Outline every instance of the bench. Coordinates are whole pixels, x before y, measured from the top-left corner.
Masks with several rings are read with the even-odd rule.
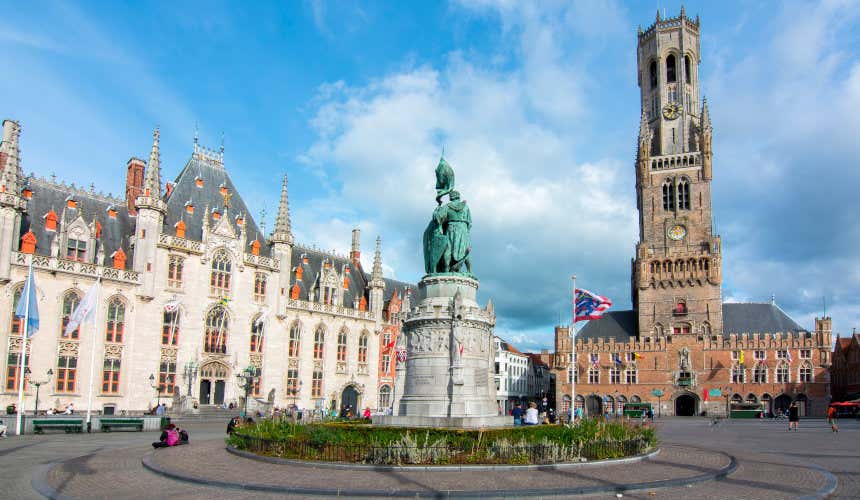
[[[44,429],[57,428],[63,428],[67,434],[73,432],[81,433],[83,430],[83,419],[64,419],[33,419],[33,425],[34,433],[39,434],[43,433]]]
[[[144,426],[144,419],[120,418],[100,418],[100,425],[102,432],[110,432],[111,429],[116,428],[121,428],[125,427],[130,428],[136,428],[137,431],[142,431]]]

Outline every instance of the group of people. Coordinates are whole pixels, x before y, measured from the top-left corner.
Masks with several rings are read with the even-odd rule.
[[[539,412],[537,403],[530,402],[527,409],[523,410],[522,405],[518,402],[511,411],[511,416],[513,416],[515,426],[524,425],[537,425],[541,423],[548,424],[555,424],[557,419],[554,408],[549,408],[543,412]]]
[[[164,428],[160,436],[159,441],[152,443],[153,448],[157,449],[159,448],[163,448],[189,444],[189,436],[187,431],[178,427],[171,423]]]

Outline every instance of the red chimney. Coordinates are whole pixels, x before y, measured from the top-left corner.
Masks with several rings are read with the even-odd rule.
[[[145,169],[145,163],[140,159],[132,157],[128,160],[127,165],[126,192],[126,200],[129,213],[133,215],[136,214],[135,205],[136,198],[142,194],[144,181]]]

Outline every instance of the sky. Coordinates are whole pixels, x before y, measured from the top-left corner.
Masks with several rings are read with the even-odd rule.
[[[498,318],[496,333],[525,351],[552,347],[554,325],[570,323],[570,276],[577,273],[579,285],[612,298],[616,309],[630,308],[630,262],[638,236],[635,207],[634,156],[640,111],[636,73],[637,27],[652,25],[657,9],[677,17],[681,2],[455,0],[448,2],[0,2],[0,50],[5,64],[0,84],[0,116],[20,121],[23,169],[121,195],[128,157],[147,158],[155,126],[161,127],[162,178],[173,179],[189,158],[196,126],[203,146],[225,148],[225,166],[258,222],[264,209],[270,230],[283,173],[288,173],[293,228],[297,241],[346,254],[352,228],[361,228],[364,265],[368,270],[375,237],[380,235],[386,276],[415,283],[423,275],[420,237],[434,207],[434,169],[442,150],[456,172],[458,189],[470,205],[473,219],[473,269],[481,283],[480,299],[492,298]],[[713,206],[717,233],[722,236],[724,301],[775,302],[808,330],[827,307],[837,333],[848,334],[860,323],[860,225],[855,199],[860,180],[860,1],[684,2],[689,17],[701,16],[701,95],[707,96],[714,128]]]

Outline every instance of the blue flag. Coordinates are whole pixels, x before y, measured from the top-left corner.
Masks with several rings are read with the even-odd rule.
[[[27,316],[27,323],[25,326],[25,330],[27,338],[32,337],[39,327],[39,317],[36,293],[36,287],[34,281],[32,266],[29,271],[28,278],[26,282],[17,306],[15,313],[15,317],[20,318]]]

